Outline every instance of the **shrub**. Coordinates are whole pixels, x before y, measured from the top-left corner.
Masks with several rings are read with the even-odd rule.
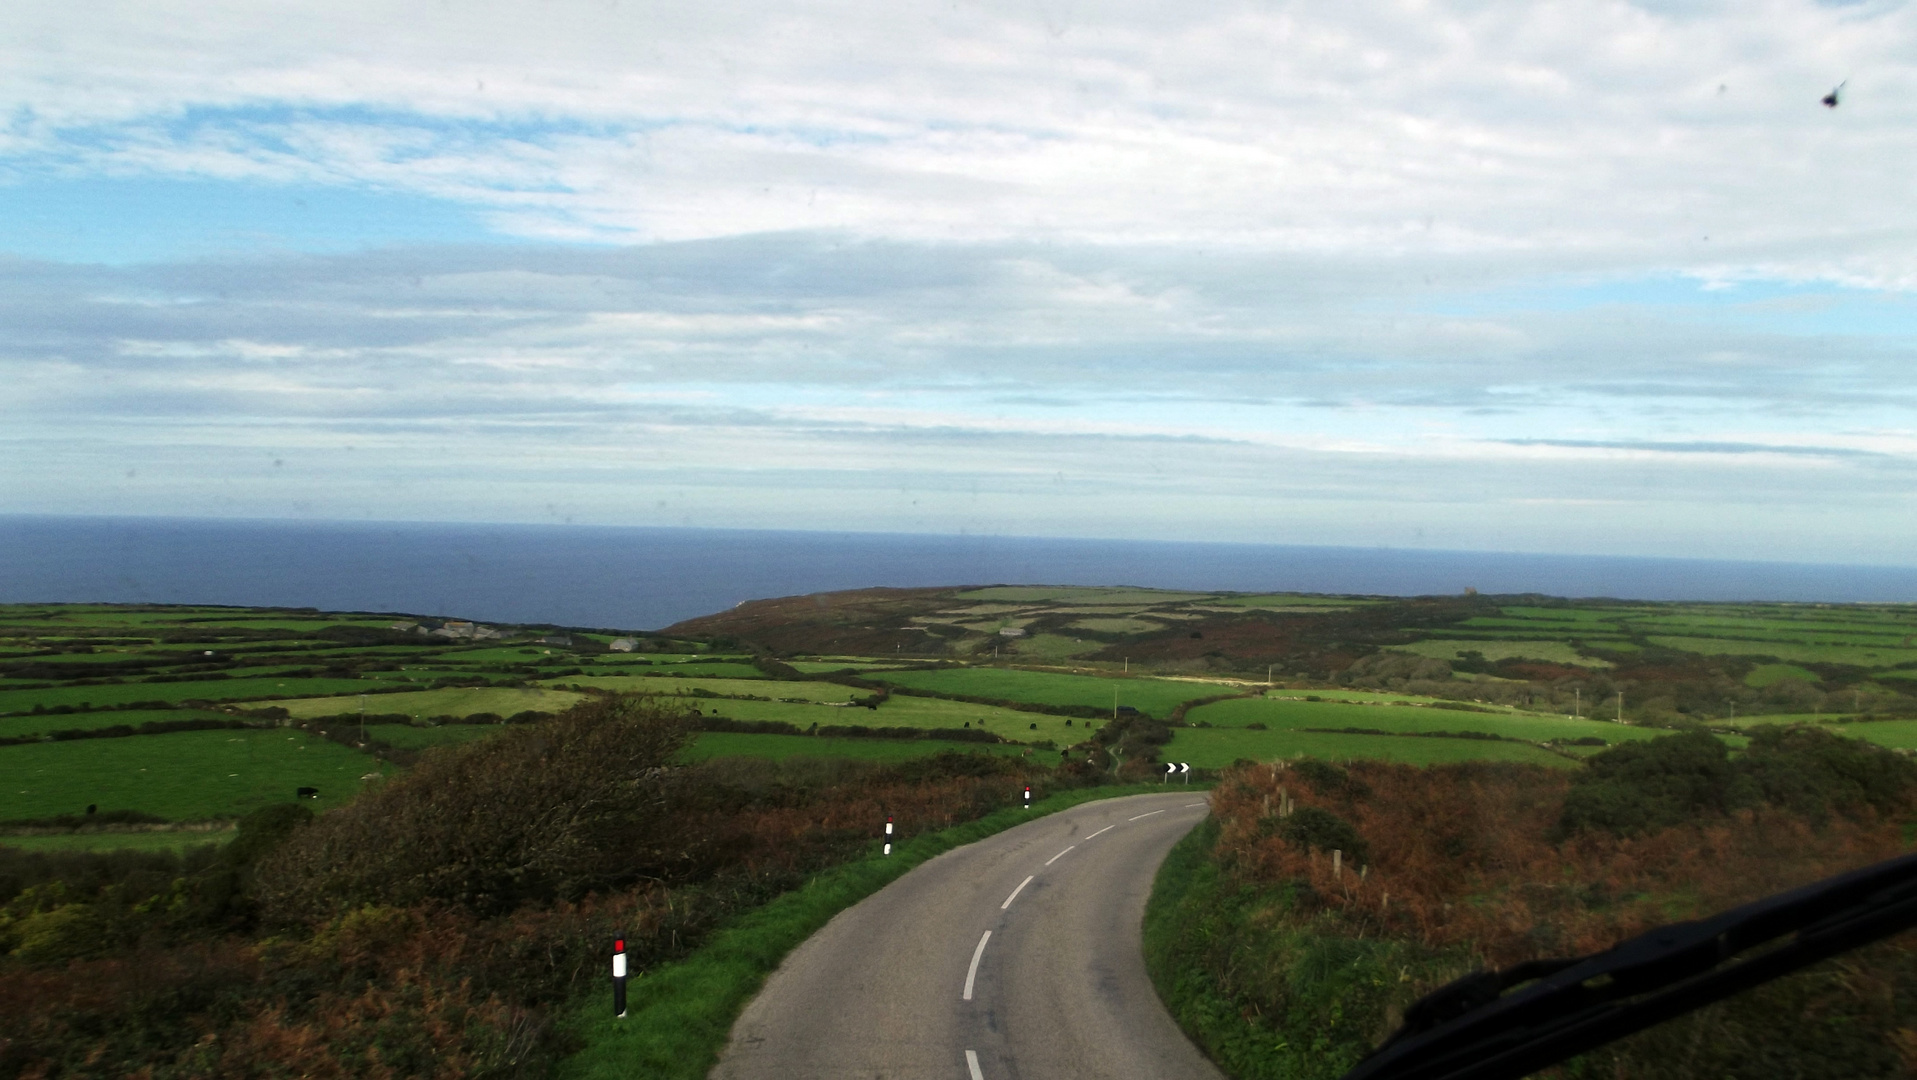
[[[525,901],[578,896],[595,887],[669,877],[692,855],[669,815],[670,763],[692,730],[685,713],[650,696],[612,695],[588,699],[548,723],[508,727],[498,737],[427,753],[415,769],[300,831],[258,866],[259,896],[268,913],[279,919],[314,918],[366,903],[408,905],[433,899],[483,913],[508,911]]]
[[[1682,824],[1708,811],[1718,813],[1757,801],[1757,792],[1748,782],[1740,783],[1724,743],[1706,732],[1692,731],[1646,741],[1627,743],[1591,757],[1566,797],[1558,828],[1560,835],[1595,829],[1628,836]]]
[[[1352,824],[1328,811],[1317,807],[1303,806],[1279,821],[1277,833],[1289,843],[1306,849],[1324,851],[1341,850],[1352,863],[1364,863],[1368,854],[1368,846]]]
[[[1781,727],[1767,725],[1752,729],[1750,745],[1738,764],[1765,801],[1821,821],[1831,813],[1853,811],[1867,806],[1882,814],[1906,805],[1917,785],[1917,763],[1877,745],[1810,727]]]

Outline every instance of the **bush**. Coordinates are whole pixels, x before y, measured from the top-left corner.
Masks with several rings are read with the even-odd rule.
[[[673,778],[667,767],[692,731],[687,714],[650,696],[620,695],[590,698],[545,724],[507,727],[498,737],[427,753],[415,769],[299,831],[257,867],[260,901],[274,919],[310,919],[364,904],[408,905],[432,899],[483,913],[505,912],[526,901],[578,897],[591,888],[672,877],[692,855],[683,837],[675,836],[667,799]]]
[[[1594,756],[1568,793],[1556,834],[1560,836],[1594,828],[1627,837],[1670,827],[1702,816],[1768,804],[1821,822],[1834,813],[1854,814],[1867,808],[1882,814],[1907,805],[1917,791],[1917,764],[1886,749],[1815,728],[1762,726],[1752,730],[1750,746],[1741,758],[1732,760],[1724,743],[1707,733],[1696,731],[1622,745]]]
[[[1818,728],[1765,726],[1750,731],[1750,745],[1737,764],[1766,802],[1821,821],[1834,812],[1852,811],[1867,806],[1882,814],[1903,806],[1917,787],[1917,762],[1860,739],[1846,738]]]
[[[1355,864],[1367,862],[1368,846],[1354,826],[1331,812],[1317,807],[1303,806],[1279,821],[1277,832],[1286,842],[1309,850],[1342,851],[1348,860]]]
[[[1740,784],[1724,743],[1706,732],[1694,731],[1622,745],[1591,757],[1566,797],[1557,832],[1562,835],[1593,829],[1628,836],[1679,825],[1709,811],[1719,813],[1757,801],[1756,792],[1748,783]]]

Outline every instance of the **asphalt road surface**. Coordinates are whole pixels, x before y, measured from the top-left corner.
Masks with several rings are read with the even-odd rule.
[[[735,1024],[729,1044],[712,1076],[721,1080],[823,1080],[1223,1080],[1217,1069],[1189,1042],[1163,1008],[1147,976],[1139,943],[1142,917],[1154,874],[1172,845],[1207,814],[1203,794],[1174,786],[1166,793],[1098,801],[1044,817],[935,858],[840,915],[791,954]]]

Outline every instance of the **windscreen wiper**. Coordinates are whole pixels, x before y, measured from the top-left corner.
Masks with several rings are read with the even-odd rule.
[[[1917,925],[1917,855],[1908,855],[1768,897],[1703,920],[1666,925],[1588,957],[1532,961],[1499,971],[1472,973],[1433,992],[1407,1008],[1403,1027],[1343,1077],[1352,1080],[1512,1080],[1770,980]]]

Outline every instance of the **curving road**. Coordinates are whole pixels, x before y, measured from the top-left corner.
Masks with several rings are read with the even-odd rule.
[[[1202,793],[1174,789],[1168,793],[1098,801],[1036,820],[935,858],[840,915],[791,954],[739,1019],[713,1077],[722,1080],[1060,1080],[1067,1078],[1222,1080],[1221,1075],[1188,1041],[1161,1005],[1144,969],[1139,928],[1154,874],[1170,847],[1207,813]]]

